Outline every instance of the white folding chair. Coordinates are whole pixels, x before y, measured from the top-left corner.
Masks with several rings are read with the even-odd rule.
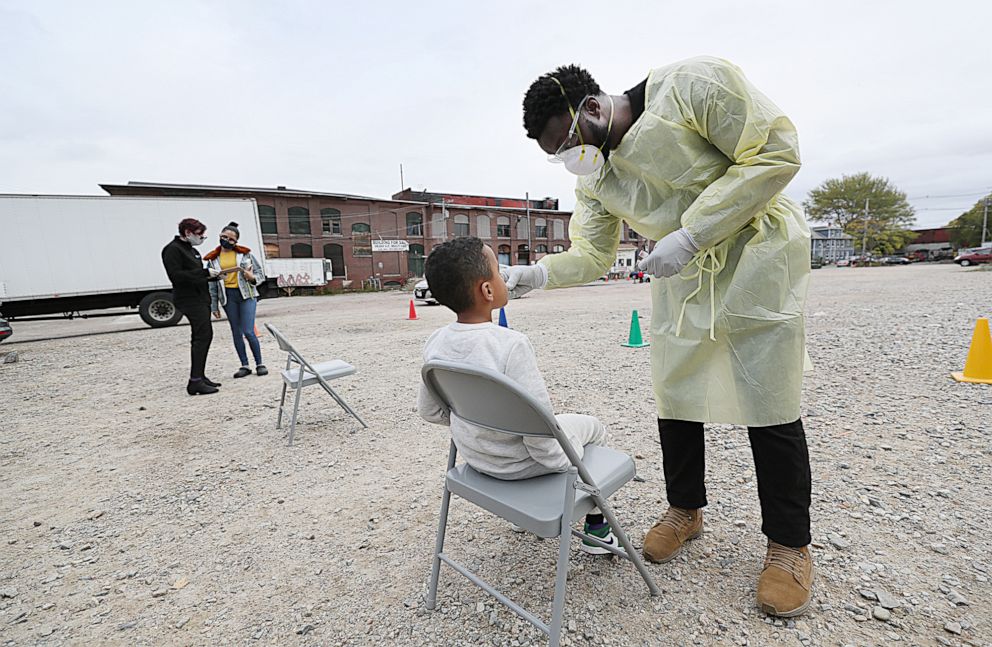
[[[286,368],[281,371],[283,385],[277,420],[277,429],[281,428],[285,400],[288,388],[295,388],[295,399],[288,439],[289,446],[293,444],[296,424],[302,389],[308,386],[319,384],[342,408],[356,419],[366,429],[366,424],[359,416],[329,385],[328,381],[357,373],[357,368],[341,360],[332,360],[315,364],[311,364],[305,360],[295,348],[275,326],[265,323],[265,327],[275,338],[281,350],[287,352]]]
[[[585,447],[583,459],[579,458],[551,412],[504,375],[488,370],[445,361],[432,361],[423,365],[422,376],[426,386],[450,413],[464,421],[494,431],[521,436],[555,437],[572,465],[566,472],[513,481],[496,479],[476,471],[466,464],[455,466],[457,450],[453,440],[450,446],[429,589],[426,605],[429,610],[435,608],[440,565],[444,562],[546,634],[552,647],[559,646],[565,596],[571,536],[579,537],[633,562],[652,595],[659,595],[659,590],[607,502],[607,498],[635,476],[635,465],[628,455],[609,448],[591,445]],[[491,585],[443,552],[450,497],[453,493],[543,538],[560,537],[551,626],[498,591]],[[572,524],[594,508],[599,507],[623,548],[618,548],[572,528]]]

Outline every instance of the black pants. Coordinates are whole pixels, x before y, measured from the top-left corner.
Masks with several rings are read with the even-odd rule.
[[[177,308],[185,315],[190,324],[191,334],[191,359],[190,380],[203,379],[207,357],[213,336],[212,325],[210,319],[209,303],[176,303]]]
[[[765,427],[749,427],[748,433],[753,456],[762,516],[762,532],[772,541],[790,547],[801,547],[810,544],[811,475],[808,451],[801,418],[792,423]],[[704,507],[707,503],[704,479],[705,466],[704,431],[702,423],[662,419],[658,421],[668,502],[675,507],[693,509]]]

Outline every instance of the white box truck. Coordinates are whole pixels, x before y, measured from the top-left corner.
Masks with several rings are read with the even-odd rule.
[[[200,248],[202,254],[215,246],[222,227],[232,221],[239,223],[240,244],[250,248],[261,264],[265,262],[256,204],[253,199],[229,199],[0,195],[0,317],[13,318],[56,314],[68,317],[87,311],[121,307],[137,308],[144,322],[153,327],[176,325],[182,317],[172,302],[171,286],[161,259],[161,249],[178,233],[177,226],[183,218],[196,218],[207,226],[207,240]]]
[[[324,287],[333,277],[331,259],[305,258],[275,258],[266,260],[264,266],[268,294],[278,293],[279,289],[287,291],[300,287]]]

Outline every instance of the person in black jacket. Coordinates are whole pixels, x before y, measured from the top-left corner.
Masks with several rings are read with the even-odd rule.
[[[178,226],[179,234],[162,249],[162,260],[173,287],[173,300],[175,305],[189,320],[191,331],[191,368],[187,391],[191,395],[216,393],[220,384],[212,381],[204,375],[207,356],[213,335],[210,317],[210,297],[207,282],[220,276],[216,270],[204,268],[203,261],[194,247],[204,242],[206,229],[205,225],[196,219],[188,218],[181,221]]]

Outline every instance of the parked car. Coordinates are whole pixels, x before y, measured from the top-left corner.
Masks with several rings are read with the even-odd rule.
[[[965,253],[960,254],[954,258],[954,262],[964,267],[976,264],[992,262],[992,247],[971,250]]]
[[[432,296],[426,279],[423,279],[416,284],[414,288],[414,295],[417,300],[420,300],[430,304],[436,304],[437,302]],[[499,267],[501,271],[508,269],[508,266],[500,264]],[[510,298],[517,298],[515,294],[510,294]]]
[[[7,320],[0,318],[0,342],[6,339],[12,335],[12,329]]]
[[[911,263],[910,259],[904,257],[898,256],[886,256],[881,259],[882,265],[907,265]]]
[[[847,267],[851,266],[851,260],[849,259],[841,259],[836,261],[836,266],[839,267]]]

